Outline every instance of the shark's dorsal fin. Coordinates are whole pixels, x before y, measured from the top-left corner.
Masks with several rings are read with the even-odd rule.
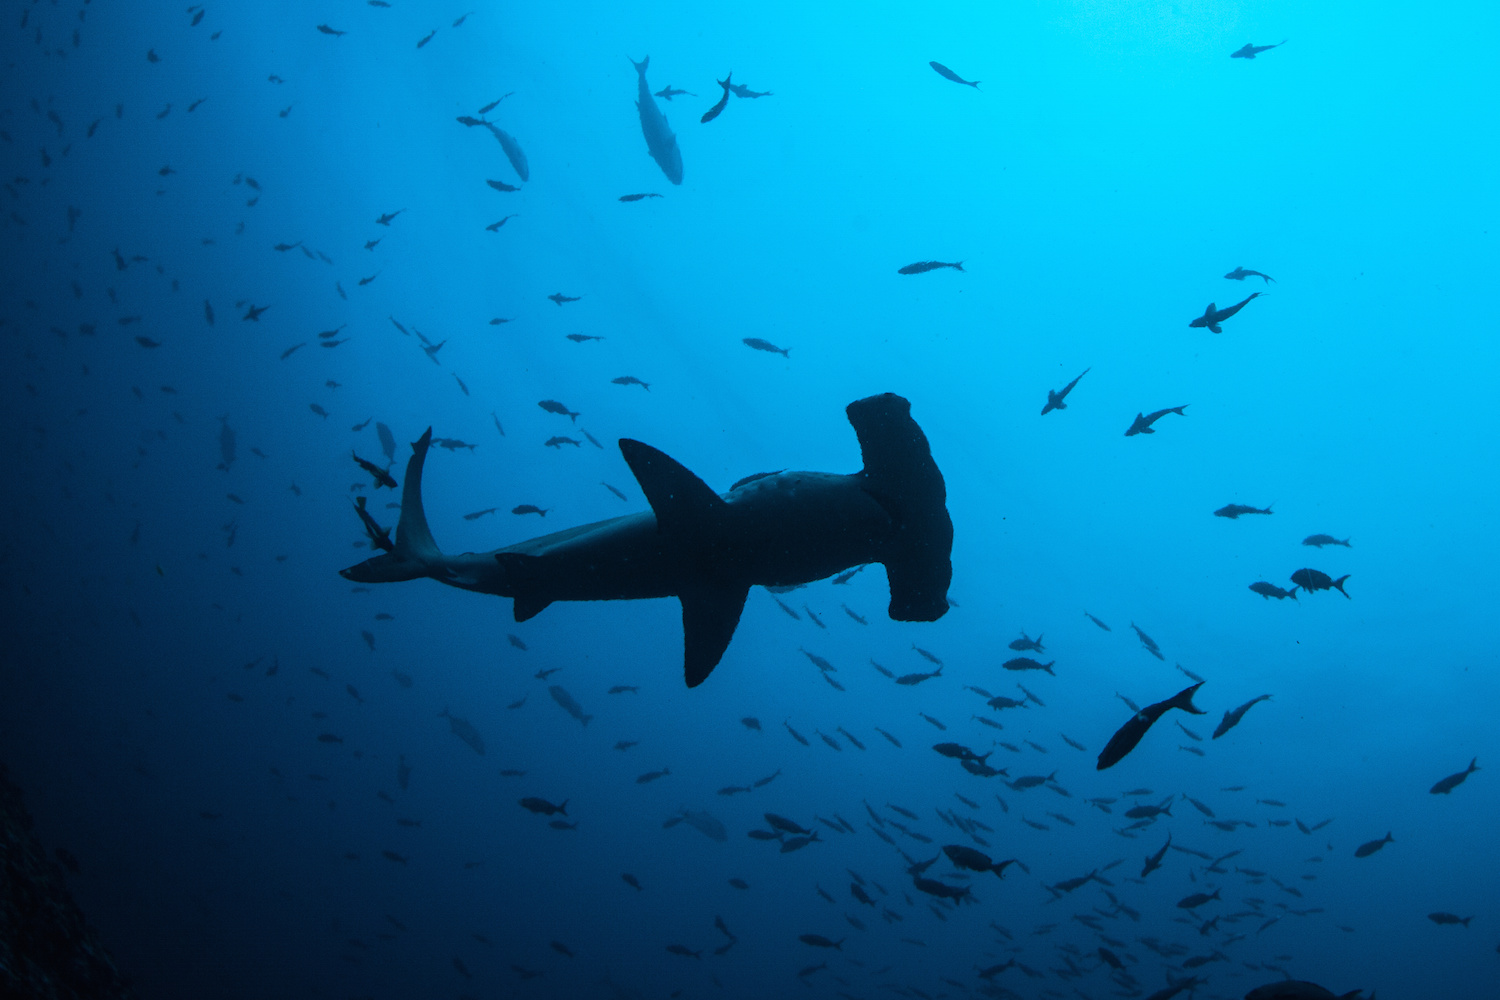
[[[684,674],[686,685],[690,688],[700,685],[718,664],[733,637],[748,594],[748,587],[719,587],[707,583],[686,590],[680,595],[684,637]]]
[[[674,533],[695,531],[717,519],[727,505],[709,486],[684,466],[657,449],[633,439],[621,439],[618,446],[655,514],[659,533]]]

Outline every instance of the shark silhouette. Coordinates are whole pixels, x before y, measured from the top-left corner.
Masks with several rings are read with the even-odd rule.
[[[527,621],[553,602],[678,597],[682,606],[686,686],[699,686],[719,662],[735,633],[750,586],[791,586],[820,580],[866,562],[885,565],[890,589],[889,617],[903,621],[935,621],[947,612],[953,530],[946,506],[946,487],[923,432],[911,416],[908,400],[888,393],[852,402],[845,410],[860,442],[865,468],[852,474],[786,471],[748,476],[721,495],[665,453],[635,440],[620,439],[619,447],[653,509],[556,532],[489,552],[444,555],[434,541],[422,506],[421,477],[432,434],[430,427],[414,445],[403,485],[401,513],[393,550],[341,571],[342,577],[360,583],[398,582],[426,577],[462,589],[512,598],[515,621]]]

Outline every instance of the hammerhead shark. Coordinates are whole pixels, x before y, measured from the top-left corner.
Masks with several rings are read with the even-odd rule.
[[[865,468],[853,474],[786,471],[748,476],[721,495],[668,455],[639,441],[623,438],[617,443],[652,509],[534,538],[485,553],[443,554],[435,543],[422,506],[421,477],[433,436],[430,428],[411,446],[394,549],[341,571],[342,577],[360,583],[398,582],[426,577],[462,589],[512,598],[515,621],[526,621],[555,601],[619,600],[677,597],[682,606],[685,681],[689,688],[702,684],[722,658],[734,634],[751,586],[787,587],[814,582],[867,562],[886,566],[890,590],[889,617],[902,621],[935,621],[947,613],[953,527],[946,506],[946,484],[905,398],[885,393],[853,402],[845,410],[860,444]]]

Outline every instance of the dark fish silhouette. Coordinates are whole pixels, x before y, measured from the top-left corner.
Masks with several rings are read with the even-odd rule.
[[[754,99],[766,96],[773,96],[772,92],[757,92],[750,89],[747,85],[730,83],[727,88],[738,98]]]
[[[1260,581],[1249,585],[1249,589],[1267,599],[1274,597],[1279,600],[1287,598],[1296,599],[1296,592],[1299,587],[1295,586],[1289,590],[1264,581]]]
[[[1234,709],[1225,711],[1223,718],[1212,735],[1212,739],[1217,739],[1239,724],[1246,712],[1257,703],[1272,698],[1268,693],[1254,698]]]
[[[1430,790],[1430,794],[1447,794],[1466,780],[1468,776],[1478,770],[1477,763],[1477,757],[1474,757],[1467,769],[1448,776],[1436,783]]]
[[[1253,293],[1237,304],[1218,310],[1213,302],[1208,305],[1203,315],[1189,322],[1189,328],[1206,328],[1211,332],[1217,334],[1222,333],[1221,323],[1237,314],[1242,308],[1262,293]]]
[[[1322,590],[1336,589],[1346,597],[1350,597],[1343,588],[1343,584],[1351,574],[1346,574],[1336,579],[1332,578],[1327,574],[1315,569],[1304,568],[1294,572],[1291,576],[1292,581],[1300,586],[1306,592],[1312,592]]]
[[[566,303],[579,301],[582,297],[571,297],[559,292],[546,297],[560,307]]]
[[[721,98],[718,102],[701,116],[700,122],[705,124],[717,118],[726,107],[730,96],[730,81],[732,77],[732,71],[725,80],[717,81],[723,90]]]
[[[773,353],[777,353],[789,358],[789,349],[785,349],[778,347],[763,339],[753,337],[751,338],[744,338],[742,342],[753,349]]]
[[[1230,58],[1241,58],[1249,60],[1253,60],[1258,54],[1275,48],[1285,44],[1290,39],[1284,39],[1282,43],[1276,43],[1272,45],[1258,46],[1248,43],[1238,50],[1230,54]]]
[[[1156,411],[1146,415],[1138,413],[1132,424],[1126,431],[1124,436],[1133,436],[1139,434],[1151,434],[1155,433],[1152,425],[1162,417],[1168,414],[1174,414],[1183,415],[1186,406],[1192,404],[1184,404],[1181,406],[1168,408]]]
[[[1231,503],[1214,511],[1214,516],[1229,519],[1236,519],[1241,516],[1253,514],[1270,515],[1274,513],[1270,506],[1263,509],[1247,505]]]
[[[1386,843],[1393,843],[1393,836],[1389,832],[1384,838],[1367,842],[1359,846],[1354,853],[1357,858],[1365,858],[1381,850]]]
[[[917,262],[899,268],[897,273],[904,275],[918,274],[942,268],[952,268],[963,272],[962,261],[949,263],[934,260]]]
[[[1088,368],[1059,391],[1048,390],[1048,399],[1040,415],[1045,415],[1053,410],[1066,409],[1065,399],[1082,378],[1092,368]]]
[[[935,61],[930,61],[929,66],[942,77],[951,81],[976,88],[978,88],[980,81],[969,81],[964,79],[944,65]]]
[[[626,203],[639,201],[649,198],[659,198],[663,197],[660,193],[648,192],[646,193],[637,193],[620,196],[618,200]]]
[[[1260,277],[1264,279],[1265,283],[1270,283],[1274,281],[1270,276],[1258,271],[1246,269],[1242,267],[1236,267],[1234,270],[1223,276],[1227,279],[1234,280],[1243,280],[1248,277]]]
[[[508,133],[491,123],[484,123],[497,140],[520,179],[524,182],[529,181],[529,168],[527,159],[518,142]]]
[[[683,164],[677,141],[664,116],[656,105],[645,78],[650,57],[648,56],[639,63],[631,62],[638,74],[638,93],[636,103],[643,135],[646,141],[649,153],[672,183],[681,185],[683,177]]]
[[[361,458],[355,453],[351,451],[351,455],[358,465],[373,477],[375,481],[375,488],[386,487],[394,489],[398,485],[396,481],[387,470],[381,468],[373,463]]]
[[[660,91],[655,92],[654,96],[659,97],[670,102],[673,97],[685,95],[688,96],[697,96],[694,94],[681,89],[675,89],[669,84]]]
[[[1099,755],[1096,770],[1104,770],[1117,763],[1133,750],[1153,724],[1168,710],[1175,708],[1194,714],[1206,714],[1192,703],[1192,696],[1203,683],[1198,682],[1170,698],[1147,706],[1130,718],[1111,738]]]
[[[1350,544],[1350,539],[1339,540],[1327,534],[1315,534],[1303,539],[1302,545],[1321,548],[1327,545],[1336,545],[1346,547],[1352,547]]]

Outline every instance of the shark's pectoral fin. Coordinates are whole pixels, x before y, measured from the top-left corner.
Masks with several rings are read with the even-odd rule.
[[[515,622],[523,622],[537,615],[551,603],[552,599],[541,596],[537,591],[537,566],[541,557],[511,552],[497,552],[494,556],[504,572],[506,590],[513,592],[513,614]]]
[[[734,634],[748,595],[748,587],[722,587],[706,584],[680,594],[684,635],[684,674],[687,687],[692,688],[702,684],[720,661]]]

